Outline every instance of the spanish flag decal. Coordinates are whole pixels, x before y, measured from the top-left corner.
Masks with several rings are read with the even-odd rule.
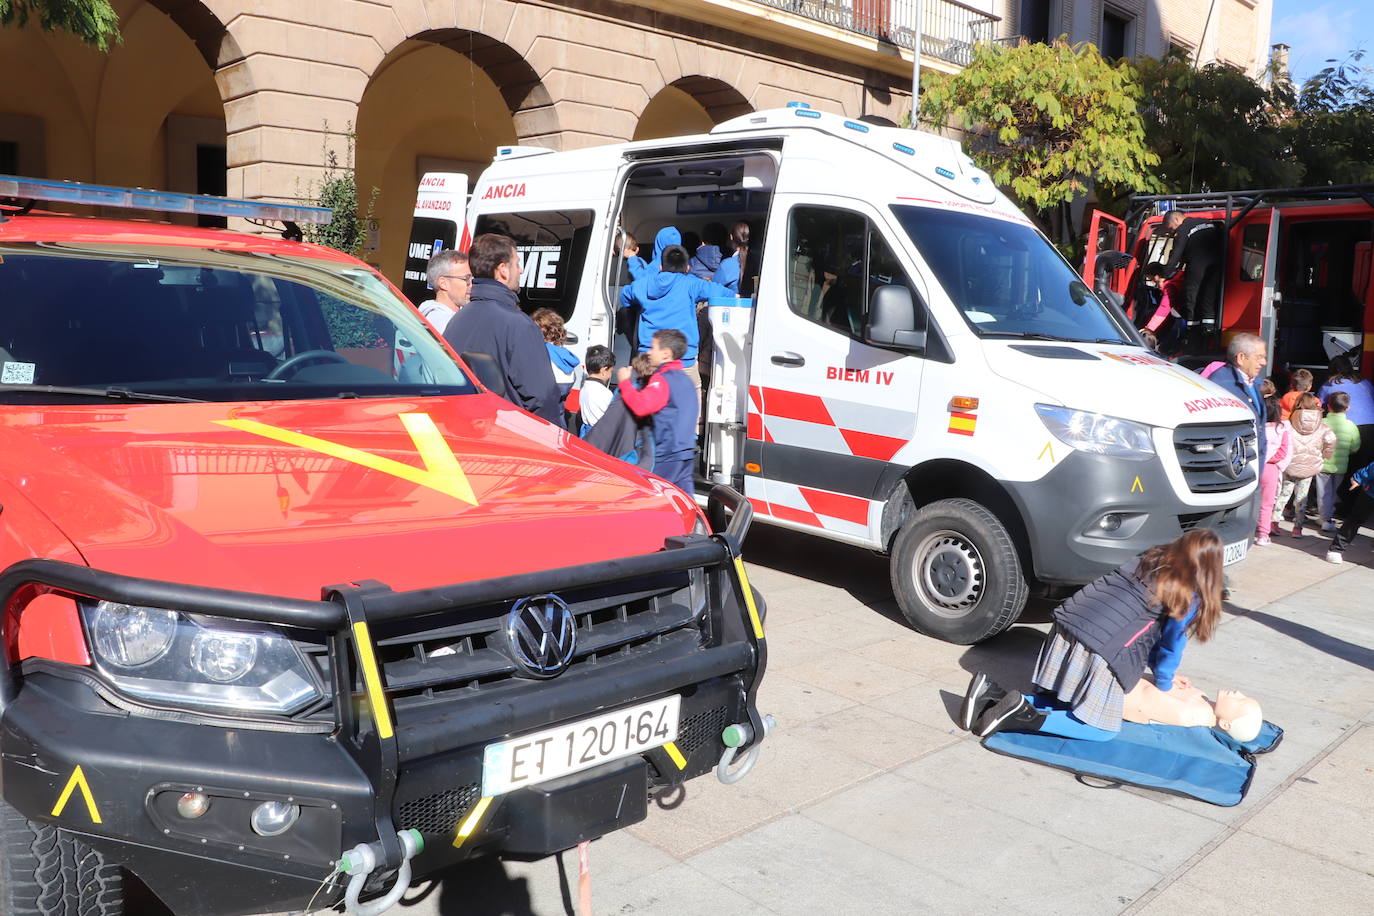
[[[951,410],[948,429],[948,433],[970,436],[974,435],[978,415],[970,412]]]

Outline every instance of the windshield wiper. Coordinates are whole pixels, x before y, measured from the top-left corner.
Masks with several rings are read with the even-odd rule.
[[[1052,341],[1064,341],[1068,339],[1062,337],[1035,332],[1021,331],[989,331],[980,333],[983,338],[1004,338]]]
[[[113,386],[103,388],[95,387],[78,387],[24,384],[0,384],[0,394],[11,392],[42,393],[102,398],[117,400],[157,402],[206,403],[203,399],[135,391],[123,387]]]

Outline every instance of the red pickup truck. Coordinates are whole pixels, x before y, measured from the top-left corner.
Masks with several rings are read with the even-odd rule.
[[[604,455],[492,394],[392,286],[361,261],[322,247],[226,230],[37,213],[34,199],[285,221],[327,219],[327,211],[0,176],[0,345],[0,629],[7,658],[0,668],[0,825],[5,845],[0,911],[123,913],[122,879],[131,872],[176,913],[228,916],[340,902],[347,882],[364,898],[472,856],[552,854],[644,818],[648,797],[716,769],[732,736],[766,734],[753,697],[767,660],[760,605],[738,556],[751,510],[735,492],[718,487],[707,510],[730,522],[713,535],[699,506],[675,487]]]

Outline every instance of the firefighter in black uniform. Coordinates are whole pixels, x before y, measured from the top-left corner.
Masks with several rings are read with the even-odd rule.
[[[1169,259],[1159,274],[1166,279],[1173,276],[1181,268],[1186,268],[1184,287],[1185,300],[1176,307],[1186,325],[1183,338],[1185,352],[1199,353],[1216,332],[1222,263],[1223,235],[1220,227],[1215,221],[1194,217],[1186,217],[1180,210],[1172,210],[1165,217],[1162,228],[1174,236],[1174,242]]]

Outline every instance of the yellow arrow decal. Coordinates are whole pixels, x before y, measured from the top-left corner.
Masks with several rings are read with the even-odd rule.
[[[424,413],[404,413],[399,415],[425,466],[423,470],[410,465],[338,443],[247,419],[215,420],[217,424],[310,450],[353,463],[430,488],[472,505],[477,505],[475,494],[455,455],[429,415]]]
[[[51,812],[51,816],[56,817],[60,816],[75,789],[79,787],[87,808],[92,823],[97,824],[102,823],[94,798],[81,766],[77,765]]]
[[[1137,475],[1135,478],[1130,491],[1132,493],[1139,492],[1143,494],[1144,490],[1140,477]]]
[[[1043,459],[1048,453],[1049,460],[1053,463],[1055,460],[1052,449],[1052,443],[1048,441],[1037,458],[1037,460]]]

